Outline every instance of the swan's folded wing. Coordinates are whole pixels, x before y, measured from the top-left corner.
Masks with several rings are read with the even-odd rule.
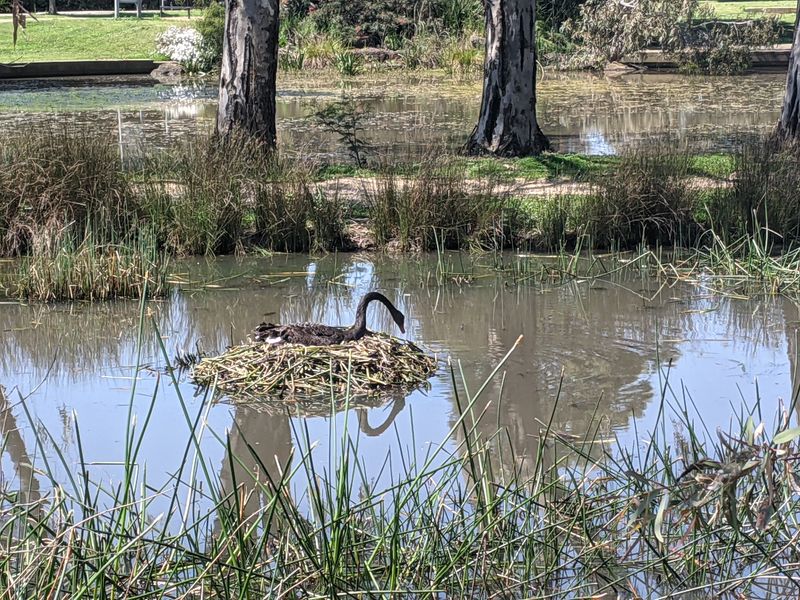
[[[279,325],[263,322],[253,330],[253,337],[256,341],[263,342],[276,343],[280,340],[287,343],[311,345],[325,345],[341,342],[346,331],[346,328],[336,327],[314,323]]]
[[[345,333],[345,328],[313,323],[309,323],[298,327],[297,328],[299,334],[302,329],[302,333],[310,336],[326,338],[331,337],[340,337]]]

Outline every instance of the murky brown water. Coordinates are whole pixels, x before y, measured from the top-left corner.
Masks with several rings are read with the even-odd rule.
[[[672,387],[668,397],[695,403],[709,429],[726,424],[735,410],[756,398],[756,380],[767,419],[780,398],[791,398],[799,314],[796,305],[783,299],[741,301],[717,297],[698,287],[681,286],[660,290],[656,282],[641,278],[576,283],[554,288],[516,287],[492,276],[464,286],[428,284],[434,258],[330,255],[320,259],[297,256],[180,264],[185,279],[211,282],[211,287],[189,284],[172,298],[148,305],[170,353],[182,348],[215,352],[243,339],[253,325],[263,320],[351,323],[359,297],[370,288],[384,291],[407,315],[407,336],[463,370],[469,391],[474,391],[522,334],[523,341],[506,365],[504,379],[498,378],[476,408],[476,414],[486,409],[481,431],[491,436],[499,425],[506,427],[519,455],[530,455],[537,446],[540,424],[548,421],[561,386],[553,427],[581,436],[596,417],[602,418],[601,435],[614,433],[631,442],[654,420],[665,381]],[[6,437],[0,479],[31,476],[29,463],[43,451],[53,457],[56,444],[70,466],[79,464],[76,419],[85,456],[97,478],[118,478],[133,382],[139,309],[135,301],[88,305],[30,306],[13,303],[0,303],[0,383],[7,389],[6,419],[0,418],[0,437]],[[323,458],[327,456],[331,427],[361,435],[359,453],[369,473],[379,473],[388,453],[424,452],[444,441],[459,412],[445,362],[429,388],[403,396],[387,395],[382,406],[329,416],[302,416],[219,403],[209,406],[201,444],[208,461],[225,483],[232,477],[222,441],[230,430],[232,447],[247,461],[246,439],[266,465],[285,464],[300,442],[296,433],[304,421]],[[139,372],[133,399],[133,416],[142,423],[157,384],[160,388],[140,456],[151,485],[158,485],[180,461],[190,432],[175,389],[159,371],[164,366],[151,324],[145,330],[142,361],[151,367]],[[183,378],[179,386],[192,419],[204,409],[191,384]],[[385,313],[373,307],[370,326],[395,333]],[[35,442],[34,429],[53,437],[40,448]],[[35,487],[49,485],[40,474],[34,476]],[[22,396],[31,415],[30,423],[20,402]],[[54,459],[60,478],[67,475]]]
[[[675,75],[633,75],[616,77],[547,73],[539,85],[538,109],[542,126],[557,150],[597,154],[614,153],[642,140],[667,137],[714,149],[730,147],[738,138],[771,128],[778,118],[786,75],[778,73],[731,77],[691,77]],[[378,159],[416,156],[431,146],[455,149],[461,146],[476,121],[480,100],[480,83],[475,80],[455,80],[445,76],[392,73],[366,75],[345,83],[329,74],[314,72],[297,75],[282,73],[279,82],[279,138],[286,153],[341,161],[343,149],[334,136],[318,127],[311,116],[325,104],[344,97],[354,98],[366,111],[363,134]],[[208,80],[176,86],[158,84],[147,76],[141,78],[0,82],[0,132],[47,122],[86,124],[117,135],[123,154],[135,152],[143,146],[165,147],[184,136],[209,128],[215,115],[216,81]]]

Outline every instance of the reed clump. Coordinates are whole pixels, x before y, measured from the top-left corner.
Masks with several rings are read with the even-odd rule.
[[[436,370],[436,360],[412,343],[382,334],[370,334],[358,340],[327,346],[309,346],[290,344],[249,343],[231,348],[218,357],[205,358],[193,368],[192,377],[197,384],[214,387],[230,397],[242,399],[266,399],[282,396],[291,398],[321,396],[327,401],[331,394],[370,395],[390,387],[412,388],[423,385]]]
[[[750,139],[741,144],[734,156],[735,168],[731,187],[715,195],[708,204],[708,214],[715,230],[729,242],[743,235],[757,235],[762,228],[767,228],[771,233],[773,240],[781,239],[786,244],[800,239],[800,143],[770,135],[760,138]]]
[[[449,75],[461,77],[472,75],[480,71],[483,63],[483,37],[474,31],[464,31],[458,35],[443,35],[439,32],[427,27],[420,26],[413,37],[404,40],[399,49],[400,60],[406,69],[444,69]]]
[[[367,212],[379,247],[393,246],[402,251],[430,251],[438,248],[455,249],[471,244],[503,248],[511,245],[513,218],[519,214],[517,204],[511,201],[507,194],[496,191],[496,181],[490,177],[475,182],[467,180],[462,169],[455,162],[444,160],[426,162],[413,177],[405,177],[392,170],[385,170],[366,193]]]
[[[37,235],[55,236],[67,226],[83,235],[91,228],[95,237],[105,236],[109,239],[130,229],[137,219],[137,207],[116,147],[108,136],[99,136],[86,129],[73,130],[66,128],[24,130],[3,138],[0,150],[0,252],[6,255],[24,254],[30,250]]]
[[[701,243],[691,249],[679,249],[671,258],[669,266],[656,261],[656,272],[711,289],[720,294],[743,298],[759,295],[782,295],[796,299],[800,293],[800,247],[776,248],[772,232],[763,229],[752,235],[727,240],[713,230],[706,232]]]
[[[9,296],[32,301],[50,302],[59,301],[106,300],[116,298],[135,298],[164,296],[168,291],[169,260],[157,247],[153,237],[142,233],[117,244],[97,241],[88,237],[79,242],[72,236],[66,235],[48,245],[36,246],[31,253],[20,260],[18,271],[6,290]]]
[[[252,243],[271,250],[284,252],[333,251],[349,246],[345,234],[348,206],[335,194],[326,194],[314,188],[309,173],[301,168],[295,167],[269,181],[255,182],[254,232],[252,238]]]
[[[591,203],[592,199],[576,195],[555,195],[528,201],[524,204],[521,213],[528,221],[522,229],[522,235],[518,235],[520,246],[548,251],[557,251],[568,248],[574,248],[578,246],[578,241],[589,229],[587,205]]]
[[[288,164],[255,140],[242,133],[223,141],[211,136],[197,136],[165,154],[160,154],[145,162],[141,175],[144,210],[158,226],[164,246],[174,253],[186,255],[235,253],[255,245],[277,251],[298,252],[313,249],[335,249],[344,237],[344,208],[337,198],[316,194],[311,188],[309,171],[301,164]]]
[[[584,205],[588,229],[597,243],[606,247],[614,246],[626,248],[634,247],[643,241],[650,244],[671,244],[687,236],[694,219],[694,212],[698,195],[690,178],[692,171],[690,152],[659,144],[639,148],[623,154],[614,169],[593,178],[593,188],[590,201]]]
[[[229,143],[218,142],[209,136],[199,136],[180,144],[169,152],[150,157],[143,172],[146,189],[144,197],[151,209],[149,213],[160,219],[162,243],[174,253],[187,255],[210,254],[224,254],[234,252],[244,241],[244,218],[247,211],[248,191],[243,184],[250,174],[266,167],[268,158],[257,146],[248,144],[238,136]]]

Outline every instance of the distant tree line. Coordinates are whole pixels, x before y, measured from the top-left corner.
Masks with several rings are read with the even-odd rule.
[[[295,21],[307,18],[313,18],[321,29],[338,32],[352,44],[357,46],[380,45],[389,37],[402,38],[413,37],[420,26],[437,29],[451,33],[483,29],[485,0],[281,0],[282,18]],[[555,28],[565,21],[576,16],[580,6],[586,0],[539,0],[537,7],[539,22]],[[114,0],[57,0],[58,10],[63,11],[98,10],[111,10]],[[24,0],[23,4],[30,12],[42,12],[47,11],[50,0]],[[215,0],[174,0],[173,5],[187,2],[195,7],[202,8]],[[159,8],[161,0],[143,0],[143,8],[154,10]],[[0,13],[11,12],[11,0],[0,0]]]
[[[420,26],[436,28],[449,33],[458,34],[471,30],[480,30],[484,28],[486,0],[284,0],[282,9],[286,19],[293,20],[313,18],[322,29],[338,31],[355,45],[372,46],[380,44],[389,37],[412,37]],[[585,0],[539,0],[537,7],[539,22],[549,27],[555,27],[578,14],[580,6]]]

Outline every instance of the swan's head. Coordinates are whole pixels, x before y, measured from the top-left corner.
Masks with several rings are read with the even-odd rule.
[[[404,314],[395,308],[390,311],[393,318],[396,324],[402,333],[405,333],[405,318]]]

